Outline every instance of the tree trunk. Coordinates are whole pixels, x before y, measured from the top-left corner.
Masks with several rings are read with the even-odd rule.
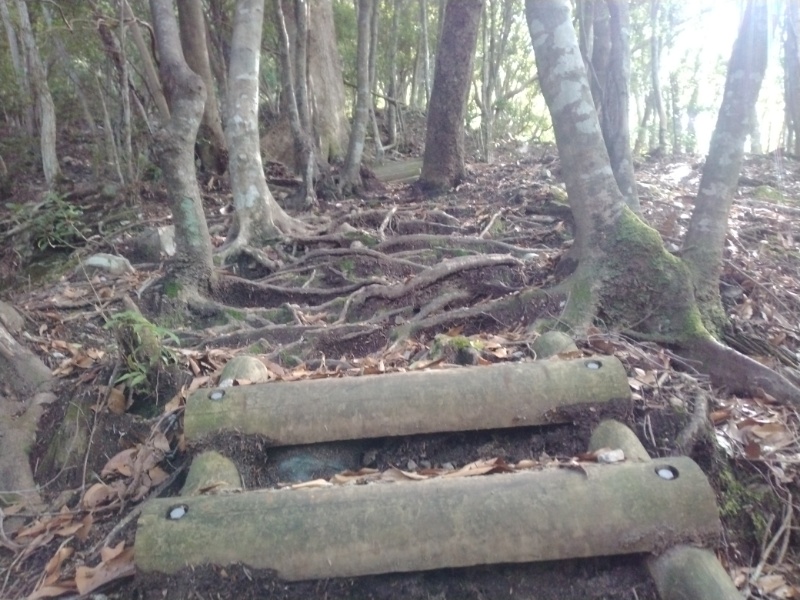
[[[341,178],[342,191],[346,193],[360,188],[362,184],[360,173],[360,165],[364,147],[367,123],[369,118],[370,91],[369,80],[370,21],[373,4],[370,0],[358,0],[358,7],[357,26],[358,30],[357,51],[357,86],[356,101],[347,154]]]
[[[446,4],[442,34],[437,53],[433,87],[428,112],[425,148],[420,183],[423,189],[436,193],[450,189],[465,177],[465,163],[464,136],[466,109],[483,0],[462,0]]]
[[[659,74],[661,47],[661,39],[658,33],[658,16],[660,5],[660,0],[651,0],[650,24],[651,28],[650,48],[651,50],[651,80],[654,112],[657,118],[658,136],[658,142],[657,151],[661,153],[666,152],[666,131],[667,133],[666,114],[661,89]]]
[[[145,40],[138,25],[138,21],[132,11],[127,0],[122,0],[126,11],[126,18],[130,20],[130,31],[135,45],[139,54],[143,70],[143,78],[153,100],[158,110],[160,118],[165,122],[169,117],[169,112],[166,99],[154,64],[150,46]]]
[[[264,0],[241,0],[236,4],[229,70],[229,87],[225,128],[228,145],[230,149],[229,164],[232,192],[235,210],[234,219],[226,246],[221,254],[227,259],[249,244],[265,244],[290,232],[302,229],[301,224],[287,215],[275,201],[266,184],[261,158],[258,115],[259,81],[259,67],[264,8]]]
[[[787,136],[795,143],[786,145],[786,150],[800,156],[800,8],[796,2],[787,2],[785,17],[784,60],[784,98],[786,118]]]
[[[800,405],[800,390],[775,372],[715,341],[704,326],[693,294],[691,276],[686,264],[666,251],[658,234],[640,220],[628,209],[611,173],[576,36],[570,24],[570,6],[567,0],[526,0],[526,14],[535,54],[541,89],[550,111],[569,200],[576,223],[576,245],[580,248],[578,268],[557,289],[567,300],[558,322],[576,328],[586,327],[598,313],[608,325],[616,324],[650,339],[675,344],[712,376],[712,383],[752,394],[757,387],[783,401]],[[740,81],[745,73],[740,66],[735,67],[728,80]],[[755,40],[751,37],[736,44],[737,49],[750,48]],[[736,95],[726,87],[726,97]],[[756,0],[763,6],[766,0]]]
[[[16,0],[17,11],[20,24],[20,33],[26,53],[27,61],[30,72],[30,81],[34,97],[37,103],[39,115],[40,144],[44,176],[48,186],[53,186],[60,170],[56,148],[56,120],[55,109],[47,81],[46,76],[32,30],[25,0]]]
[[[603,109],[601,113],[601,128],[615,178],[628,206],[636,213],[640,213],[640,208],[635,179],[630,141],[629,92],[630,66],[629,30],[630,24],[628,0],[607,0],[609,19],[608,33],[610,43],[605,75],[602,79],[603,85]]]
[[[398,145],[397,133],[398,123],[398,112],[399,108],[398,103],[397,67],[398,31],[399,0],[392,0],[392,18],[388,56],[388,77],[387,94],[389,98],[387,108],[388,147],[392,148]]]
[[[202,78],[190,69],[184,58],[180,43],[179,29],[172,0],[149,0],[160,62],[160,75],[169,103],[170,118],[163,123],[156,135],[154,148],[159,160],[168,194],[175,227],[176,254],[169,268],[169,274],[181,287],[180,295],[206,292],[214,280],[211,241],[206,222],[195,170],[194,145],[205,105],[205,91]]]
[[[125,12],[126,4],[125,0],[121,0],[118,4],[120,21],[119,38],[121,52],[120,61],[122,68],[120,75],[120,97],[122,104],[122,110],[121,139],[120,146],[122,150],[122,162],[125,167],[124,177],[120,181],[130,183],[134,179],[132,133],[130,92],[129,81],[129,69],[127,56]]]
[[[0,18],[2,18],[7,37],[17,84],[19,87],[22,98],[22,120],[23,128],[27,135],[31,137],[35,134],[35,121],[34,114],[33,97],[31,93],[30,82],[25,64],[19,50],[17,38],[17,34],[10,16],[6,0],[0,0]]]
[[[420,6],[420,16],[421,56],[422,78],[423,83],[422,88],[424,92],[424,107],[427,107],[430,101],[431,91],[430,87],[431,83],[430,68],[430,52],[428,28],[428,7],[427,0],[419,0]]]
[[[494,122],[498,112],[497,102],[506,98],[500,98],[499,74],[506,59],[506,52],[512,24],[515,17],[515,4],[508,2],[501,5],[502,12],[500,17],[499,32],[495,10],[495,5],[490,3],[484,10],[482,36],[482,81],[476,99],[481,115],[481,159],[488,163],[492,163],[494,153],[493,142]]]
[[[309,133],[310,123],[307,102],[305,66],[306,60],[307,17],[305,2],[295,0],[295,20],[297,31],[295,38],[295,67],[301,68],[302,75],[297,76],[290,59],[291,50],[281,0],[275,0],[273,2],[278,28],[278,35],[281,46],[281,70],[283,90],[288,98],[287,104],[294,145],[295,161],[299,168],[303,180],[303,184],[299,197],[293,201],[303,208],[310,208],[316,201],[314,185],[314,147]],[[302,87],[303,93],[295,93]]]
[[[719,285],[729,212],[737,186],[745,139],[750,132],[754,109],[766,68],[768,52],[768,13],[766,0],[749,0],[730,60],[723,99],[701,180],[694,210],[683,246],[683,258],[690,267],[696,297],[706,320],[718,328],[724,324],[725,318],[719,293]]]
[[[681,122],[682,113],[679,101],[681,88],[678,79],[677,73],[673,72],[670,75],[670,83],[669,92],[670,100],[670,112],[669,117],[670,121],[671,143],[673,157],[682,154],[683,142],[683,138]]]
[[[379,26],[379,15],[380,11],[376,8],[373,8],[370,23],[370,47],[368,63],[369,67],[370,93],[372,99],[369,104],[370,116],[370,120],[373,132],[373,140],[375,151],[375,155],[374,160],[375,164],[382,164],[384,159],[384,148],[382,142],[380,129],[377,118],[374,99],[377,93],[377,79],[376,74]]]
[[[227,150],[217,96],[215,81],[212,75],[206,38],[206,27],[201,0],[177,0],[181,41],[187,64],[194,72],[202,77],[206,90],[206,100],[200,132],[198,137],[199,155],[203,167],[209,172],[221,175],[227,169]]]

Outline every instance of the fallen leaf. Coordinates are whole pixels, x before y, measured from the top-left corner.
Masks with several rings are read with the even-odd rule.
[[[105,547],[101,552],[102,561],[95,567],[80,566],[76,570],[75,581],[79,594],[85,595],[112,581],[134,575],[135,569],[133,560],[134,554],[133,548],[124,549],[124,542],[120,542],[117,547],[111,548]]]

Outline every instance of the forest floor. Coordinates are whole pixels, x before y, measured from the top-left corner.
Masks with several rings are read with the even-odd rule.
[[[492,165],[471,163],[469,178],[450,194],[424,199],[411,183],[371,180],[363,197],[321,202],[316,216],[329,221],[326,235],[286,242],[269,256],[282,267],[271,272],[256,261],[242,261],[229,272],[262,283],[266,294],[256,300],[232,293],[236,324],[202,323],[164,337],[180,376],[155,390],[110,390],[126,368],[110,323],[122,309],[124,296],[135,300],[164,273],[162,262],[144,262],[133,253],[133,239],[144,227],[170,223],[163,190],[155,179],[123,189],[93,178],[90,159],[78,144],[61,152],[68,182],[62,197],[45,202],[37,182],[19,176],[0,195],[0,295],[26,316],[24,342],[58,375],[58,399],[47,408],[31,456],[33,472],[50,509],[41,515],[4,511],[20,523],[11,538],[25,545],[14,553],[0,546],[0,599],[76,595],[75,589],[102,591],[102,598],[451,599],[654,599],[658,596],[639,555],[536,564],[504,565],[292,583],[238,565],[184,569],[175,575],[133,574],[132,547],[138,508],[151,497],[177,495],[195,451],[182,437],[181,406],[190,390],[215,385],[226,362],[243,352],[259,357],[275,381],[350,376],[534,359],[529,325],[538,317],[558,318],[557,301],[502,318],[481,316],[480,305],[530,286],[549,286],[559,281],[554,267],[571,242],[570,212],[559,201],[559,162],[552,148],[506,148]],[[583,356],[615,354],[626,367],[634,401],[626,420],[653,457],[671,456],[696,398],[709,397],[714,435],[695,447],[692,454],[714,486],[725,530],[715,552],[738,586],[758,598],[800,598],[797,533],[799,440],[797,413],[767,397],[741,397],[716,388],[665,347],[633,341],[598,324],[575,340]],[[800,162],[774,155],[747,157],[731,217],[722,289],[732,326],[727,342],[777,369],[795,369],[800,351],[800,247],[793,225],[800,217]],[[452,470],[479,460],[569,460],[587,450],[589,429],[579,424],[468,433],[449,433],[326,445],[322,448],[267,448],[241,435],[215,440],[215,447],[237,464],[246,489],[273,488],[365,469]],[[692,158],[646,159],[636,166],[644,217],[676,253],[692,210],[701,165]],[[229,193],[221,181],[202,180],[203,198],[215,243],[221,244],[228,224]],[[53,461],[53,444],[69,418],[84,418],[89,431],[79,452],[66,462]],[[117,276],[85,268],[85,259],[99,251],[129,256],[135,270]],[[144,477],[121,459],[133,449],[159,458]],[[279,200],[292,183],[273,164],[269,170]],[[32,168],[32,159],[3,152],[11,172]],[[469,339],[472,352],[447,350],[447,338]],[[19,223],[31,221],[24,237],[9,234]],[[75,417],[74,406],[88,407],[84,415]]]

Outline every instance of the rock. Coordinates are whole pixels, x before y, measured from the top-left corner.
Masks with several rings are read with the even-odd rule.
[[[269,381],[272,377],[272,375],[263,363],[256,357],[249,355],[238,355],[226,364],[220,376],[220,382],[218,387],[230,387],[238,380],[245,380],[252,383],[261,383]]]
[[[104,271],[111,275],[120,275],[128,273],[134,273],[135,270],[129,261],[123,257],[115,255],[103,253],[99,253],[90,257],[84,261],[83,266],[88,269],[95,270]]]
[[[139,261],[146,262],[157,262],[161,260],[162,254],[168,257],[174,256],[176,250],[174,236],[174,226],[164,226],[160,227],[151,227],[147,228],[133,241],[132,254],[132,258]]]
[[[571,337],[564,333],[559,331],[549,331],[542,335],[533,342],[532,348],[536,354],[536,359],[545,359],[554,356],[563,352],[577,352],[578,350],[574,342]]]

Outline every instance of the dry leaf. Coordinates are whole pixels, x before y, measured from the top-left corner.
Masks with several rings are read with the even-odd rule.
[[[101,552],[102,562],[94,567],[79,566],[76,571],[75,582],[80,595],[85,595],[112,581],[133,575],[135,571],[133,559],[134,555],[133,548],[124,549],[124,542],[120,542],[115,548],[104,548]]]

